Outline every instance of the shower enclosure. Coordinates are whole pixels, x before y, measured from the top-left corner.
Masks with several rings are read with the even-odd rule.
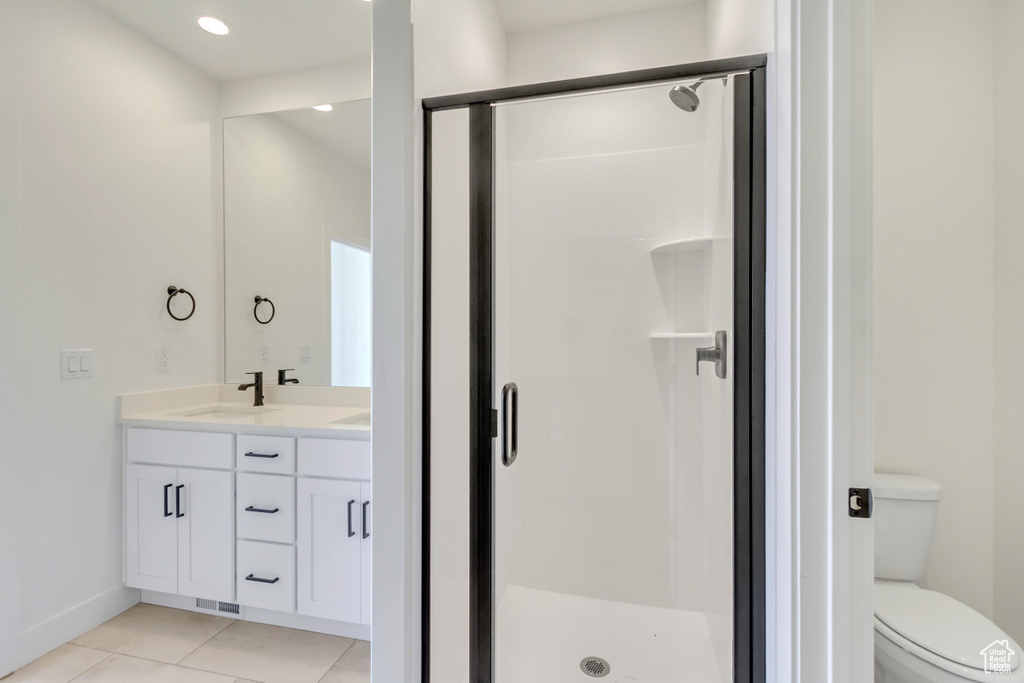
[[[438,683],[562,683],[600,678],[647,683],[757,681],[764,680],[764,386],[765,188],[764,57],[751,57],[425,100],[423,423],[423,678]]]

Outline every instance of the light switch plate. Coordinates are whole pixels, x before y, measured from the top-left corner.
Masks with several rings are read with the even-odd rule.
[[[172,351],[171,347],[164,346],[157,348],[157,372],[168,372],[172,371]]]
[[[259,359],[261,364],[268,364],[270,361],[270,354],[268,345],[259,345],[258,349],[259,355]]]
[[[61,379],[75,379],[92,378],[94,375],[93,356],[93,349],[66,349],[61,351]]]
[[[300,345],[300,358],[301,362],[311,362],[312,356],[311,349],[311,345]]]

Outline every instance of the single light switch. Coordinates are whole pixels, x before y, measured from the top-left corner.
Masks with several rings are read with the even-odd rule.
[[[69,373],[77,373],[80,369],[79,356],[72,354],[67,357],[67,369]]]
[[[82,349],[77,352],[79,356],[79,372],[78,377],[83,378],[90,378],[94,376],[93,369],[93,349]]]

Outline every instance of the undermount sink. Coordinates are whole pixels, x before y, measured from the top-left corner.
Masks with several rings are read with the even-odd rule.
[[[371,413],[365,412],[344,418],[332,421],[332,424],[352,425],[369,426],[371,425]]]
[[[203,417],[217,419],[239,419],[259,414],[262,414],[276,410],[259,407],[248,408],[241,407],[237,408],[208,408],[188,411],[176,414],[177,416],[188,417]]]

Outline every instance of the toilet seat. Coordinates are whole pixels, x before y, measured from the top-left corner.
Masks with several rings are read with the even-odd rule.
[[[994,641],[1006,640],[1016,655],[1010,660],[1013,671],[1005,680],[1017,680],[1024,675],[1024,669],[1019,666],[1022,651],[1014,641],[993,623],[972,609],[943,594],[922,589],[910,582],[875,581],[875,630],[911,654],[933,665],[970,680],[991,680],[992,674],[984,673],[985,660],[980,651]]]

